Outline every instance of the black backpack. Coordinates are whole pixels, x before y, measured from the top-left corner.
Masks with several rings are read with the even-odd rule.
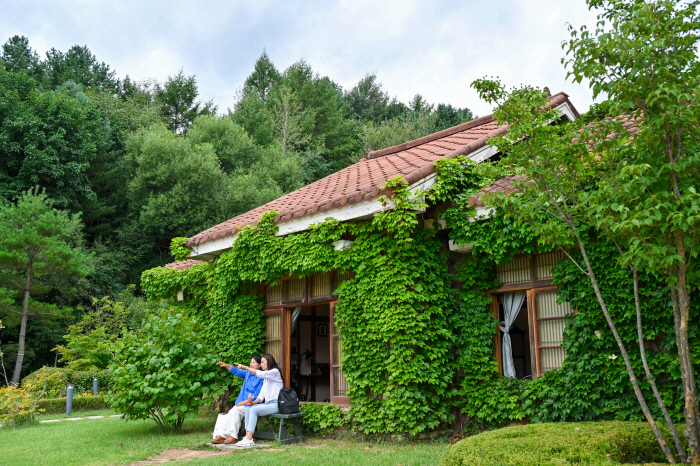
[[[279,414],[294,414],[299,413],[299,403],[298,399],[297,394],[292,388],[288,387],[280,390],[278,397],[278,404]]]

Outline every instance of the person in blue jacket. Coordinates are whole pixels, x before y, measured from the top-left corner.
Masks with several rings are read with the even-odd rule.
[[[227,414],[219,414],[214,428],[212,444],[235,444],[238,440],[238,434],[240,429],[241,423],[245,416],[246,408],[246,404],[257,398],[260,393],[264,380],[254,375],[247,370],[239,369],[223,362],[219,360],[216,364],[227,369],[231,374],[244,379],[243,385],[234,405]],[[262,359],[260,355],[254,355],[250,362],[250,367],[258,369]]]

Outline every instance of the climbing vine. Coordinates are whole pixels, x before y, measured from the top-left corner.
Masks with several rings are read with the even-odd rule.
[[[189,254],[191,250],[187,245],[187,238],[183,237],[176,237],[171,240],[171,247],[170,245],[171,253],[176,261],[181,261],[185,259]]]

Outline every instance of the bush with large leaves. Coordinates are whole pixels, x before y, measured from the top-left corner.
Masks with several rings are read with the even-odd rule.
[[[218,373],[214,357],[202,344],[195,330],[194,320],[172,309],[157,315],[150,315],[142,329],[125,334],[115,347],[115,357],[110,369],[114,375],[114,391],[110,393],[108,400],[113,408],[127,415],[127,419],[153,419],[162,430],[179,432],[186,417],[196,415],[200,405],[207,403],[209,398],[222,394],[224,384]]]

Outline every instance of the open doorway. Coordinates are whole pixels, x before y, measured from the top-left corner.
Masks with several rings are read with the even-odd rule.
[[[518,379],[532,378],[531,337],[527,299],[524,299],[517,315],[510,328],[509,333],[511,341],[512,353],[512,357],[516,375]],[[504,294],[497,294],[498,312],[498,320],[502,326],[505,319],[504,312]],[[501,331],[499,325],[498,336],[499,343],[496,347],[501,351],[504,331]],[[503,373],[503,368],[500,372]]]
[[[289,319],[290,329],[289,353],[290,375],[290,386],[296,391],[300,401],[330,402],[331,396],[331,387],[330,383],[331,371],[330,339],[331,335],[330,320],[330,304],[326,303],[308,306],[293,308]]]

